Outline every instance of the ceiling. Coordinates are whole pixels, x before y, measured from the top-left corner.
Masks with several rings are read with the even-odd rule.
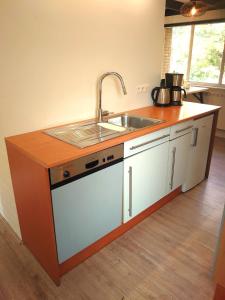
[[[176,0],[178,1],[174,0],[166,0],[166,6],[165,15],[168,16],[174,15],[178,15],[180,14],[179,12],[180,8],[184,2],[189,2],[189,0]],[[221,9],[225,9],[225,0],[203,0],[203,2],[204,2],[209,6],[209,10]]]

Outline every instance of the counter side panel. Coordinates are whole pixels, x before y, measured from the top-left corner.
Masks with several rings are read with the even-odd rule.
[[[33,254],[49,275],[53,279],[57,285],[60,283],[59,267],[57,257],[57,253],[55,240],[54,223],[53,219],[51,195],[49,181],[48,170],[26,156],[10,143],[11,142],[6,141],[8,155],[11,174],[15,198],[23,242]]]

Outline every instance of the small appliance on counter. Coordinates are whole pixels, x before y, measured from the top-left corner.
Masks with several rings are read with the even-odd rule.
[[[182,104],[183,95],[186,99],[186,90],[181,87],[183,82],[183,74],[177,73],[166,73],[165,76],[165,82],[166,86],[170,88],[171,105],[177,106],[181,106]],[[181,93],[183,92],[183,94]]]
[[[160,83],[160,87],[156,87],[152,90],[151,95],[154,105],[164,107],[172,105],[175,106],[181,106],[183,97],[187,98],[186,97],[186,90],[181,87],[183,82],[183,74],[177,73],[166,73],[165,75],[165,79],[162,79]]]
[[[171,88],[171,105],[177,106],[181,106],[182,104],[183,95],[184,95],[184,99],[185,98],[187,97],[185,89],[182,88],[177,86],[175,86]],[[183,92],[183,94],[181,93]]]
[[[151,95],[154,105],[159,106],[169,106],[171,101],[170,100],[170,88],[165,87],[161,86],[163,87],[156,87],[152,90]]]
[[[175,86],[179,86],[181,87],[183,82],[183,78],[184,74],[179,73],[175,73],[175,72],[173,73],[165,73],[165,82],[166,86],[171,87]]]

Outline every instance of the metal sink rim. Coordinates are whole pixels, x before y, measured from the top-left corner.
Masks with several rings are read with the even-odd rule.
[[[108,118],[108,123],[123,127],[130,129],[137,130],[142,129],[147,127],[151,127],[162,123],[165,122],[164,120],[152,118],[139,116],[137,115],[130,115],[126,113],[122,113],[124,114],[119,114]],[[144,121],[146,124],[142,126],[134,126],[122,125],[122,121],[120,123],[114,122],[112,121],[118,119],[123,120],[121,119],[123,118],[128,119],[128,121],[133,119],[141,122],[142,121]],[[139,125],[141,125],[140,123]]]
[[[145,128],[155,126],[165,121],[156,119],[138,116],[126,114],[127,113],[118,114],[104,119],[103,123],[107,122],[110,124],[119,126],[125,128],[123,132],[106,129],[102,128],[102,133],[97,132],[95,128],[98,128],[98,124],[97,120],[95,120],[70,124],[46,130],[43,132],[49,135],[64,142],[71,144],[79,148],[84,148],[95,145],[100,143],[120,136],[128,134],[131,132],[139,130]],[[125,118],[126,118],[133,119],[133,118],[144,121],[151,121],[151,123],[140,127],[124,126],[110,122],[114,119],[121,118]],[[95,132],[91,133],[89,136],[85,134],[85,130],[90,130]]]

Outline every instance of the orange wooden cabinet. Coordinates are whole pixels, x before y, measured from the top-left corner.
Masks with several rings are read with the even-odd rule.
[[[106,148],[144,134],[152,132],[150,128],[137,133],[115,139],[84,149],[80,149],[64,143],[48,136],[39,131],[12,137],[6,138],[6,142],[13,186],[23,242],[30,250],[57,285],[59,285],[61,276],[93,254],[158,209],[170,201],[180,193],[180,188],[175,190],[135,217],[128,222],[122,225],[88,247],[61,264],[58,262],[54,223],[52,202],[49,177],[49,169],[53,166],[59,165],[71,160]],[[158,118],[164,118],[165,122],[157,130],[162,128],[162,126],[167,127],[191,118],[195,118],[209,114],[214,114],[213,130],[212,131],[210,148],[206,173],[206,178],[208,175],[212,152],[217,119],[219,107],[196,104],[186,104],[182,107],[176,107],[165,109],[153,107],[136,110],[135,113]]]
[[[225,298],[225,287],[221,286],[222,285],[217,284],[213,300],[224,300]]]
[[[30,250],[57,285],[60,285],[60,277],[64,274],[96,252],[131,228],[177,196],[180,192],[180,187],[172,192],[128,222],[122,225],[88,247],[61,264],[58,263],[56,244],[55,238],[54,225],[51,194],[48,170],[38,164],[28,157],[13,145],[7,142],[7,147],[12,178],[16,202],[23,242]]]
[[[11,173],[15,197],[21,232],[23,241],[57,285],[60,283],[60,271],[57,259],[57,251],[56,247],[54,227],[50,187],[48,170],[24,154],[20,149],[8,142],[6,142]]]
[[[218,250],[216,263],[215,274],[215,280],[217,284],[214,297],[214,300],[224,300],[225,298],[225,220],[223,220],[220,235],[220,241],[218,246]],[[224,212],[224,219],[225,217],[225,210]]]

